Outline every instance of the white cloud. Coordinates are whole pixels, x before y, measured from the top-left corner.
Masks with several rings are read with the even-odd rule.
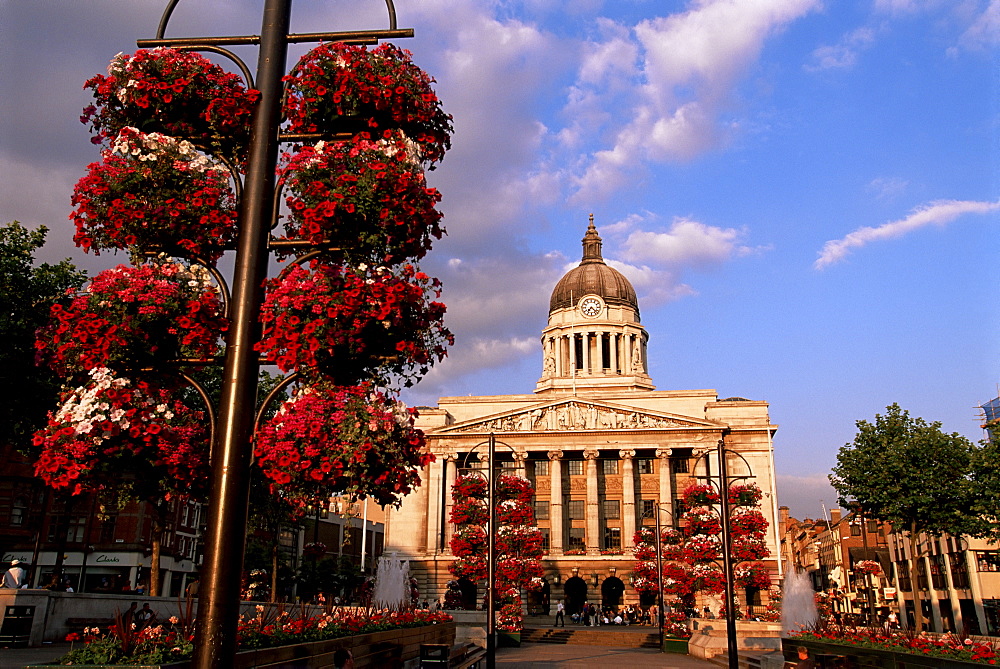
[[[875,193],[877,198],[881,200],[892,200],[904,193],[908,186],[909,182],[898,177],[879,177],[874,179],[868,184],[867,189],[871,192]]]
[[[800,521],[806,518],[819,519],[824,518],[824,505],[827,514],[830,510],[839,508],[837,502],[837,493],[830,484],[827,473],[820,473],[805,475],[791,475],[778,473],[775,477],[778,493],[778,505],[783,506],[788,506],[790,515]]]
[[[819,0],[760,0],[750,3],[741,3],[730,0],[701,0],[684,12],[642,21],[633,28],[639,50],[641,83],[631,103],[631,117],[618,132],[613,147],[595,152],[585,172],[575,180],[576,202],[595,197],[605,197],[628,182],[629,176],[644,160],[660,161],[687,160],[717,144],[726,130],[719,125],[719,119],[731,96],[733,85],[756,59],[768,38],[791,22],[820,7]],[[593,76],[590,68],[579,72],[577,86],[586,87]]]
[[[819,47],[812,54],[812,63],[805,65],[805,70],[813,72],[832,69],[849,69],[856,64],[859,52],[865,50],[874,43],[875,34],[873,29],[866,27],[861,27],[845,35],[838,44]]]
[[[623,257],[631,261],[648,261],[675,266],[696,266],[718,264],[735,256],[748,254],[752,250],[740,243],[746,237],[746,231],[712,226],[686,218],[677,217],[667,231],[659,232],[638,230],[630,233],[624,245]]]
[[[975,18],[960,40],[963,45],[972,48],[985,48],[1000,43],[1000,0],[990,0],[989,6],[979,15]]]
[[[876,227],[861,227],[839,240],[832,240],[825,243],[814,265],[815,269],[822,269],[844,259],[852,248],[860,248],[871,242],[897,238],[928,225],[944,225],[965,214],[986,214],[1000,209],[1000,202],[988,202],[944,200],[929,203],[916,209],[906,218]]]

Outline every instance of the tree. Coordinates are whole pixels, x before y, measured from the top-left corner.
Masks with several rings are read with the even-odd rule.
[[[858,432],[853,441],[840,449],[837,464],[829,478],[838,495],[839,504],[846,507],[856,503],[869,516],[891,524],[893,533],[906,537],[910,550],[909,572],[917,631],[923,630],[923,615],[917,600],[917,559],[923,555],[920,549],[920,535],[937,536],[945,534],[985,537],[997,531],[991,517],[969,511],[982,508],[978,499],[982,495],[975,487],[975,475],[986,476],[985,467],[977,467],[984,453],[962,435],[943,433],[940,422],[928,423],[921,418],[912,418],[896,404],[891,404],[884,415],[877,414],[873,424],[863,420],[857,422]]]
[[[0,425],[4,425],[5,437],[20,450],[26,451],[34,431],[44,424],[47,411],[56,403],[61,382],[53,373],[35,367],[35,331],[47,321],[49,305],[65,296],[67,289],[79,287],[87,276],[67,259],[53,265],[46,263],[35,266],[35,252],[44,245],[48,229],[43,226],[31,231],[16,221],[0,227],[0,353],[0,386],[8,390],[0,406]]]

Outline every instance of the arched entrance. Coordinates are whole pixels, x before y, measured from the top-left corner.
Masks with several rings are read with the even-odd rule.
[[[463,577],[458,580],[458,585],[461,593],[462,601],[462,608],[466,610],[476,610],[478,602],[478,588],[475,583]]]
[[[625,587],[623,582],[615,576],[610,576],[601,583],[602,608],[616,608],[621,604],[621,600]]]
[[[585,601],[587,601],[587,584],[585,580],[577,576],[573,576],[567,580],[564,586],[564,591],[568,601],[567,608],[567,613],[571,614],[580,612]]]

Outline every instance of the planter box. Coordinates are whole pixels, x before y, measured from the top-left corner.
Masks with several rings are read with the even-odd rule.
[[[886,650],[873,649],[808,640],[782,638],[782,650],[786,660],[793,661],[797,658],[796,649],[800,646],[808,648],[811,655],[843,656],[848,659],[846,666],[852,669],[968,669],[989,666],[984,663],[958,660],[935,656],[919,655]]]
[[[243,651],[236,654],[231,669],[272,668],[293,666],[297,669],[324,669],[333,667],[333,655],[340,648],[351,649],[356,669],[401,666],[408,661],[419,659],[421,644],[447,644],[450,648],[454,643],[456,624],[453,622],[420,627],[392,630],[336,639],[269,648]],[[100,667],[104,669],[141,669],[136,665],[73,665],[77,667]],[[188,669],[189,662],[158,665],[145,669]],[[24,669],[51,669],[52,664],[28,666]]]
[[[521,647],[521,632],[513,632],[497,631],[497,643],[498,647]]]
[[[688,654],[688,639],[683,639],[671,637],[664,637],[663,644],[663,652],[683,654]]]

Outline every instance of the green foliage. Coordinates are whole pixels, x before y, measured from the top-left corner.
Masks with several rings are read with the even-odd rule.
[[[0,423],[8,440],[24,452],[30,446],[32,432],[44,425],[46,414],[57,402],[60,382],[53,374],[34,365],[35,351],[34,347],[35,331],[47,322],[50,304],[65,297],[66,290],[80,287],[87,276],[67,259],[55,264],[34,264],[35,252],[44,245],[47,231],[44,225],[35,230],[28,230],[16,221],[0,227],[0,346],[0,387],[7,389],[4,401],[0,402]]]
[[[947,533],[980,537],[997,531],[991,518],[969,512],[979,506],[982,493],[975,479],[996,479],[998,468],[988,472],[983,452],[962,435],[943,433],[939,422],[928,423],[921,418],[912,418],[897,405],[888,406],[886,415],[876,415],[874,424],[863,420],[857,422],[858,432],[853,442],[841,448],[830,481],[838,493],[840,505],[848,506],[855,501],[872,517],[891,523],[896,532],[925,533],[936,536]],[[993,462],[1000,462],[997,454],[992,454]]]

